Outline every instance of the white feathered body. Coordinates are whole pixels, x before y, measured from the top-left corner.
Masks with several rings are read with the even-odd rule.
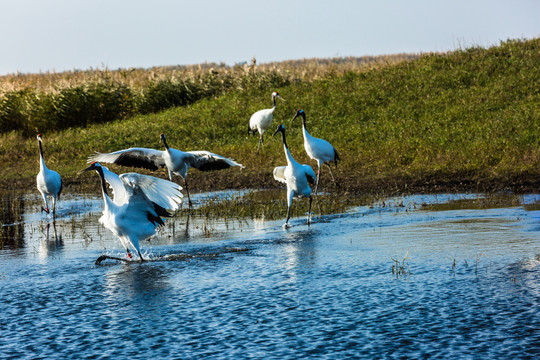
[[[289,207],[294,197],[309,197],[312,192],[309,183],[310,182],[314,183],[316,178],[315,174],[310,165],[300,164],[294,160],[290,154],[288,149],[285,149],[287,156],[288,165],[276,167],[274,170],[274,178],[279,181],[285,183],[287,186],[287,196]]]
[[[140,241],[147,239],[156,233],[159,223],[148,218],[158,218],[154,203],[166,210],[177,210],[182,200],[181,186],[166,180],[135,173],[123,174],[119,176],[102,166],[105,179],[111,187],[114,193],[114,200],[104,194],[104,207],[103,214],[99,221],[116,236],[120,239],[124,247],[128,249],[130,245],[140,253]]]
[[[97,162],[114,163],[120,165],[130,166],[156,170],[162,167],[166,167],[171,181],[173,173],[186,179],[188,168],[193,167],[203,171],[218,170],[234,166],[245,167],[231,159],[206,151],[183,151],[172,148],[163,151],[159,150],[144,148],[130,148],[109,153],[97,153],[88,158],[88,162]]]
[[[336,157],[336,153],[334,147],[327,141],[323,139],[317,138],[309,134],[305,127],[303,127],[304,145],[306,152],[310,158],[317,161],[319,169],[323,163],[334,161]]]
[[[37,187],[40,192],[44,195],[51,196],[55,196],[60,191],[61,185],[61,177],[56,171],[48,169],[45,165],[43,160],[40,163],[40,171],[36,177]]]
[[[254,113],[251,117],[249,123],[249,127],[253,132],[258,131],[261,136],[263,135],[266,130],[270,128],[273,120],[273,114],[275,109],[275,105],[273,108],[260,110]]]
[[[185,179],[187,175],[188,167],[188,163],[191,163],[194,155],[172,148],[167,151],[163,151],[163,158],[169,174],[169,178],[172,182],[172,174],[178,175]]]
[[[60,175],[56,171],[48,169],[45,164],[44,158],[40,156],[40,170],[36,178],[37,187],[43,198],[46,206],[48,209],[47,196],[51,196],[53,203],[53,209],[56,203],[57,197],[62,187],[62,183]]]

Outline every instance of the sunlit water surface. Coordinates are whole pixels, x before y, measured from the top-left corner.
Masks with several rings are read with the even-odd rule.
[[[39,197],[29,194],[3,200],[3,220],[0,256],[0,358],[251,358],[255,359],[342,358],[524,358],[537,356],[540,337],[540,195],[521,196],[516,206],[479,209],[467,206],[480,195],[413,196],[391,199],[371,207],[357,207],[344,214],[323,216],[314,213],[314,223],[308,227],[303,218],[292,219],[292,227],[284,231],[281,220],[211,220],[192,216],[168,220],[166,227],[142,246],[144,255],[153,260],[177,260],[126,264],[109,260],[98,266],[93,263],[100,254],[125,256],[119,241],[98,223],[102,206],[100,198],[67,195],[59,205],[57,222],[40,213]]]

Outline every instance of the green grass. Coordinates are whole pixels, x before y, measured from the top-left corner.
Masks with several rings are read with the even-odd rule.
[[[257,110],[271,106],[270,93],[276,90],[288,101],[279,103],[275,113],[273,128],[282,122],[286,125],[289,145],[293,156],[299,161],[316,166],[304,153],[300,122],[289,126],[297,108],[304,108],[311,134],[328,140],[336,147],[342,159],[335,174],[342,185],[342,190],[380,192],[437,191],[451,187],[459,190],[480,189],[497,189],[529,190],[540,184],[540,85],[540,39],[507,41],[489,49],[471,48],[444,54],[428,54],[417,59],[368,70],[326,77],[316,81],[298,81],[277,89],[236,90],[215,98],[207,98],[190,105],[102,124],[92,124],[84,128],[71,128],[56,132],[39,129],[44,137],[44,150],[48,167],[57,170],[69,182],[77,182],[76,172],[84,167],[86,158],[95,151],[106,152],[134,146],[160,148],[159,133],[166,132],[169,145],[182,150],[208,150],[233,158],[247,166],[244,170],[231,169],[210,175],[191,170],[192,184],[200,189],[258,187],[280,187],[272,178],[272,168],[286,163],[279,138],[270,138],[272,131],[266,134],[266,147],[260,152],[256,152],[257,138],[247,136],[247,123],[251,114]],[[23,137],[20,132],[11,132],[0,136],[0,160],[3,167],[0,182],[4,188],[30,186],[39,170],[36,139]],[[333,191],[327,169],[323,169],[323,190]],[[84,181],[96,182],[96,177],[84,176]],[[128,172],[127,168],[111,167],[115,171]]]

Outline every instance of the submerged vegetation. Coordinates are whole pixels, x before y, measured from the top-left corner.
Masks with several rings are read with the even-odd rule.
[[[181,70],[191,75],[155,74],[157,70],[133,70],[153,80],[146,82],[132,79],[123,84],[117,77],[129,77],[128,71],[98,71],[94,76],[110,76],[118,91],[133,94],[150,93],[153,84],[160,83],[166,93],[179,96],[182,80],[201,84],[210,79],[219,79],[221,90],[182,104],[159,105],[149,102],[143,107],[138,99],[114,112],[123,120],[83,117],[67,111],[60,118],[74,123],[61,131],[48,124],[54,117],[36,117],[36,122],[8,132],[5,127],[17,119],[2,123],[0,139],[0,157],[4,170],[0,176],[0,183],[3,188],[28,187],[33,183],[38,170],[35,129],[44,134],[44,151],[48,166],[62,174],[67,188],[84,186],[89,179],[76,177],[77,171],[83,168],[87,157],[95,151],[106,152],[135,146],[139,147],[160,148],[159,133],[166,133],[171,146],[183,150],[207,150],[231,157],[246,166],[244,170],[232,169],[211,174],[190,170],[191,184],[201,191],[230,188],[279,188],[280,184],[273,180],[272,168],[285,163],[280,141],[267,136],[266,147],[257,153],[257,139],[247,136],[247,122],[253,112],[271,106],[270,92],[277,91],[288,101],[278,105],[274,115],[274,127],[283,122],[288,129],[288,143],[293,156],[300,162],[316,166],[305,154],[300,126],[289,122],[299,107],[306,111],[312,135],[328,140],[336,147],[342,160],[334,172],[344,198],[347,191],[373,194],[424,191],[470,190],[477,191],[501,190],[530,191],[540,184],[540,39],[507,41],[488,49],[476,47],[442,54],[427,54],[405,61],[386,60],[347,69],[335,61],[302,64],[289,67],[284,64],[201,67],[199,78],[193,68]],[[2,79],[4,92],[0,101],[6,102],[10,93],[20,91],[43,92],[56,96],[64,90],[71,94],[80,86],[100,93],[89,73],[88,78],[62,88],[63,80],[51,80],[51,87],[46,89],[41,78],[29,76],[28,89],[20,84],[8,89],[7,77]],[[323,168],[320,189],[324,192],[335,192],[327,169]],[[114,172],[128,172],[132,169],[110,166]],[[52,100],[51,109],[65,109]],[[14,110],[29,109],[23,105],[12,105]],[[162,177],[167,176],[162,169],[152,174]],[[158,112],[154,112],[175,105],[182,105]],[[31,89],[32,82],[41,83]]]
[[[201,205],[193,209],[184,208],[180,210],[180,215],[187,214],[209,218],[237,219],[246,218],[261,218],[269,220],[275,220],[283,218],[287,208],[286,192],[281,190],[268,190],[264,191],[250,191],[245,194],[239,194],[229,197],[207,197]],[[326,196],[322,196],[314,197],[312,208],[312,214],[329,214],[344,213],[354,206],[371,206],[382,199],[366,195],[342,196],[335,196],[331,193]],[[291,216],[296,217],[301,217],[307,215],[308,205],[308,199],[300,199],[294,201],[291,210]]]

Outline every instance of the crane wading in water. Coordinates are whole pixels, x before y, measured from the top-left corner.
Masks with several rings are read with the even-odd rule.
[[[55,211],[56,203],[60,198],[62,187],[62,181],[60,175],[56,171],[48,169],[44,160],[42,146],[42,135],[38,133],[37,138],[39,144],[40,166],[40,170],[36,178],[37,187],[43,198],[45,206],[45,208],[41,207],[41,210],[50,213],[47,197],[52,196],[52,205],[53,219],[55,216]]]
[[[284,125],[280,124],[277,128],[273,135],[274,137],[277,133],[281,133],[284,150],[287,161],[287,166],[280,166],[275,168],[273,172],[274,178],[278,181],[287,184],[287,198],[288,206],[286,223],[282,226],[285,228],[290,227],[289,222],[291,206],[293,198],[298,197],[308,197],[309,199],[308,215],[307,222],[309,226],[311,219],[311,207],[312,201],[310,184],[315,184],[315,174],[310,166],[300,164],[294,160],[289,150],[286,142],[285,129]]]
[[[308,156],[312,159],[317,161],[318,169],[315,193],[316,196],[320,179],[322,165],[326,164],[329,168],[332,179],[337,188],[337,185],[333,174],[329,162],[333,162],[337,168],[337,164],[340,159],[336,149],[326,140],[313,137],[308,133],[306,125],[306,115],[304,110],[299,109],[291,121],[291,125],[297,117],[302,117],[303,122],[302,122],[304,142],[304,147]]]
[[[151,176],[134,173],[127,173],[119,176],[94,161],[88,168],[84,169],[80,173],[93,170],[97,172],[100,178],[104,205],[103,214],[99,221],[116,236],[119,238],[127,253],[127,258],[131,259],[130,246],[137,251],[140,261],[144,261],[140,249],[140,241],[144,240],[155,234],[158,227],[164,225],[163,217],[172,217],[170,210],[176,211],[182,201],[181,186],[172,182]],[[108,194],[106,182],[111,186],[114,196],[112,200]],[[106,256],[102,256],[95,262],[98,264]]]
[[[248,134],[254,134],[258,131],[260,135],[259,139],[258,150],[262,144],[264,148],[264,143],[263,136],[264,132],[269,129],[272,123],[273,118],[273,114],[276,107],[276,98],[286,101],[279,94],[278,92],[273,92],[272,94],[273,108],[260,110],[254,113],[251,117],[249,123],[248,130]]]
[[[189,151],[185,152],[169,147],[167,143],[165,135],[161,133],[160,138],[164,145],[165,151],[145,148],[131,148],[109,153],[98,153],[88,158],[88,163],[95,162],[113,163],[119,165],[156,170],[165,166],[168,171],[169,180],[173,182],[173,174],[181,176],[184,180],[186,191],[188,197],[189,207],[193,206],[190,198],[187,177],[188,168],[192,167],[202,171],[220,170],[236,166],[243,168],[245,167],[231,159],[206,151]]]

